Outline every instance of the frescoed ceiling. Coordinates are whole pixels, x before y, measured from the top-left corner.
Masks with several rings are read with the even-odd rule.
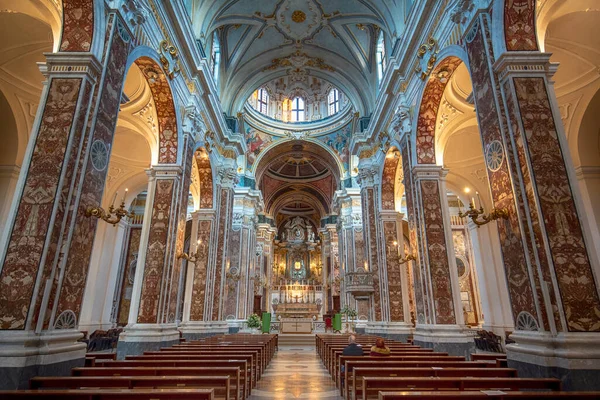
[[[265,211],[276,219],[277,223],[294,216],[304,216],[311,219],[316,226],[320,226],[320,219],[330,213],[333,196],[339,185],[339,170],[333,157],[322,147],[314,143],[299,141],[295,141],[281,144],[268,151],[257,167],[257,179],[258,187],[262,192],[265,204]]]
[[[373,109],[376,96],[377,84],[375,62],[375,51],[377,38],[381,29],[391,44],[402,34],[406,0],[225,0],[217,1],[195,0],[192,15],[195,33],[204,47],[209,51],[215,29],[221,39],[222,66],[220,80],[222,105],[226,112],[233,115],[242,109],[244,103],[253,91],[267,81],[286,75],[305,74],[322,78],[340,89],[348,95],[357,110],[363,115],[368,115]]]

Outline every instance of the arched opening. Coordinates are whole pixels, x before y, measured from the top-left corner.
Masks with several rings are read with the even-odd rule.
[[[130,65],[126,75],[118,118],[111,148],[102,202],[102,206],[105,210],[112,206],[116,208],[123,204],[126,209],[135,212],[134,218],[125,218],[115,227],[105,223],[98,224],[92,254],[79,327],[92,332],[97,329],[105,329],[116,324],[122,326],[127,323],[131,304],[134,298],[133,289],[137,269],[143,231],[152,219],[151,201],[147,203],[149,184],[148,168],[163,164],[176,164],[178,159],[178,143],[176,113],[170,87],[164,72],[152,58],[143,56]]]
[[[267,268],[266,277],[271,288],[266,294],[263,304],[263,308],[283,318],[294,316],[300,304],[307,307],[316,315],[324,313],[324,303],[332,301],[333,291],[324,285],[326,276],[332,273],[331,261],[325,261],[320,234],[325,223],[332,213],[331,207],[334,193],[340,186],[340,172],[339,163],[322,145],[306,141],[289,141],[271,148],[260,160],[256,169],[257,184],[264,200],[264,220],[268,222],[274,231],[272,265]]]
[[[465,64],[457,56],[449,56],[439,62],[428,79],[419,110],[416,143],[417,163],[443,165],[448,171],[446,178],[447,193],[441,198],[446,198],[448,203],[441,206],[447,208],[451,225],[452,243],[455,259],[450,263],[458,269],[458,279],[454,301],[458,303],[457,312],[461,310],[466,325],[481,326],[502,336],[513,328],[507,291],[503,284],[504,280],[503,259],[491,249],[499,247],[498,229],[491,224],[478,228],[467,218],[460,218],[459,213],[466,211],[466,206],[475,199],[475,206],[490,210],[493,206],[481,138],[475,113],[472,84],[469,72]]]
[[[0,130],[2,145],[0,149],[0,232],[3,231],[12,202],[17,182],[29,140],[41,95],[44,78],[36,63],[45,61],[44,52],[51,52],[54,44],[52,27],[54,21],[36,11],[34,7],[21,7],[23,12],[0,12],[0,36],[4,38],[0,46],[1,53],[0,62],[0,119],[2,123]]]

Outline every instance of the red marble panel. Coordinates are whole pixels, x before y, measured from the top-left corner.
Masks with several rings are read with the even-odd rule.
[[[374,314],[374,321],[382,321],[381,295],[380,290],[380,268],[378,255],[377,232],[376,226],[377,224],[377,201],[375,188],[371,187],[366,187],[361,192],[363,219],[364,223],[363,228],[366,237],[365,246],[367,250],[370,271],[374,272],[374,292],[373,296]]]
[[[505,37],[507,50],[512,51],[535,51],[539,50],[537,42],[535,21],[536,5],[536,0],[505,0],[504,15],[504,23]]]
[[[179,192],[179,198],[177,222],[177,234],[175,248],[175,253],[168,257],[169,263],[173,260],[172,269],[167,287],[170,287],[169,301],[167,314],[169,323],[176,320],[178,292],[185,289],[179,287],[182,261],[176,257],[183,252],[185,239],[186,223],[191,177],[192,166],[195,161],[194,152],[194,141],[187,134],[184,139],[183,172],[182,183]]]
[[[415,199],[414,189],[415,187],[412,173],[405,173],[403,181],[405,189],[407,212],[407,218],[409,222],[409,241],[408,245],[410,250],[410,254],[417,254],[418,250],[418,246],[417,233],[415,228],[416,222],[419,218],[419,209],[415,207]],[[409,281],[414,289],[414,294],[416,310],[416,317],[421,315],[423,319],[428,312],[428,308],[424,299],[423,282],[421,272],[421,266],[424,265],[423,254],[419,252],[420,256],[419,261],[415,263],[416,270],[413,274],[413,280]],[[400,148],[401,152],[402,164],[403,171],[411,171],[412,169],[410,154],[411,152],[409,141],[405,140]],[[425,322],[422,319],[421,323]]]
[[[435,151],[435,140],[436,124],[439,108],[446,86],[449,81],[451,76],[462,62],[459,58],[451,56],[444,59],[434,70],[430,75],[423,94],[420,106],[417,124],[417,135],[416,140],[417,164],[436,164]],[[445,79],[439,79],[440,73],[444,75]]]
[[[81,88],[83,84],[81,79],[51,79],[48,94],[34,148],[24,187],[22,191],[15,221],[8,242],[8,246],[0,277],[0,329],[24,329],[34,290],[55,204],[59,196],[61,171],[65,166],[67,153],[72,149],[69,142]],[[49,248],[54,253],[56,248]]]
[[[528,270],[526,256],[526,250],[523,246],[522,235],[509,170],[508,162],[503,162],[495,172],[488,169],[488,177],[495,207],[508,209],[510,219],[497,222],[500,239],[502,253],[514,320],[523,311],[528,312],[537,319],[533,286]],[[485,17],[481,16],[470,41],[466,43],[470,64],[478,119],[484,150],[495,140],[503,143],[502,130],[494,89],[497,85],[495,78],[491,70],[489,58],[493,58],[489,22]],[[505,158],[510,153],[505,151]]]
[[[94,31],[94,0],[63,0],[63,27],[60,52],[89,52],[91,48]]]
[[[404,314],[402,292],[402,270],[403,266],[398,263],[397,247],[386,245],[387,276],[388,282],[387,280],[390,308],[390,321],[395,322],[404,321]],[[383,221],[383,228],[384,233],[383,237],[386,243],[392,243],[399,240],[397,233],[398,232],[396,222],[392,221]]]
[[[190,321],[203,321],[204,313],[205,298],[207,293],[206,286],[207,270],[208,266],[209,254],[208,250],[211,242],[212,221],[208,220],[200,220],[198,224],[198,240],[200,240],[201,257],[193,267],[194,269],[194,275],[192,289],[192,297],[190,307]],[[188,265],[189,269],[193,265]]]
[[[514,148],[516,151],[519,163],[519,170],[524,189],[524,199],[528,204],[528,208],[522,207],[523,212],[528,211],[531,218],[531,224],[522,230],[531,228],[529,235],[528,248],[532,259],[536,260],[537,267],[533,270],[536,281],[539,282],[539,276],[541,271],[542,281],[551,282],[551,277],[549,261],[544,244],[544,239],[541,228],[534,187],[532,180],[531,171],[528,166],[528,161],[525,152],[523,139],[524,135],[519,124],[520,119],[517,110],[516,101],[512,92],[510,83],[508,80],[504,85],[504,90],[508,115],[508,122],[515,144]],[[558,330],[563,331],[558,308],[558,303],[554,291],[549,291],[549,294],[554,316],[554,321]],[[536,288],[539,300],[546,301],[541,290],[541,285],[537,283]],[[548,325],[547,313],[542,313],[544,327]]]
[[[168,236],[171,229],[171,222],[174,222],[172,209],[176,187],[176,183],[174,179],[157,179],[156,183],[152,208],[152,212],[144,271],[140,304],[137,323],[158,323],[158,313],[164,267],[167,262],[166,255]]]
[[[136,266],[137,260],[137,256],[139,251],[141,235],[141,228],[131,228],[128,242],[123,274],[121,286],[119,306],[117,317],[117,324],[120,326],[125,326],[128,322],[129,313]]]
[[[156,108],[158,121],[159,137],[159,147],[158,164],[177,164],[178,141],[178,137],[176,115],[173,96],[167,77],[159,65],[153,59],[146,57],[141,57],[135,61],[147,80],[152,93]]]
[[[381,193],[382,199],[382,210],[395,210],[395,187],[396,173],[399,162],[400,161],[398,157],[392,157],[390,158],[386,157],[383,170],[382,177]]]
[[[213,179],[212,170],[209,157],[204,149],[196,150],[196,161],[198,169],[200,189],[200,209],[209,209],[213,208]]]
[[[60,275],[56,273],[52,274],[56,269],[57,258],[62,261],[63,253],[57,254],[57,249],[62,246],[61,240],[62,226],[66,214],[69,221],[73,214],[67,214],[69,198],[69,193],[73,190],[72,182],[75,181],[74,176],[79,176],[80,171],[77,167],[77,161],[80,154],[85,127],[89,109],[90,98],[92,91],[92,85],[87,85],[79,103],[80,107],[76,121],[72,129],[73,137],[70,148],[72,149],[68,156],[67,166],[64,171],[65,175],[61,192],[59,198],[60,204],[56,210],[54,218],[54,228],[49,230],[50,236],[50,241],[47,247],[47,253],[44,259],[44,263],[41,267],[41,276],[38,282],[45,282],[52,277],[51,293],[47,307],[43,315],[40,315],[40,310],[44,294],[43,290],[38,291],[33,304],[33,313],[32,326],[36,324],[40,316],[45,319],[44,327],[46,327],[51,315],[51,311],[54,301]],[[85,148],[87,136],[86,134],[83,140]]]
[[[568,176],[549,99],[546,85],[543,78],[514,78],[517,99],[525,133],[524,138],[527,144],[526,148],[530,161],[541,213],[549,243],[569,331],[600,331],[600,301],[582,230]]]
[[[212,317],[212,321],[218,321],[220,316],[221,298],[222,293],[221,288],[223,284],[224,254],[227,247],[227,239],[226,234],[231,225],[232,217],[233,189],[221,188],[220,193],[220,198],[218,224],[216,253],[217,253],[215,269],[214,290],[213,296]]]
[[[442,211],[442,206],[438,181],[430,180],[421,180],[420,185],[424,225],[424,229],[426,237],[426,241],[433,301],[435,306],[434,308],[437,324],[455,324],[456,322],[453,297],[450,276],[450,267],[449,263]]]
[[[74,232],[65,231],[63,241],[68,242],[70,234],[71,240],[63,280],[60,284],[58,300],[57,316],[65,310],[72,310],[78,317],[86,283],[88,270],[98,219],[85,217],[85,213],[88,208],[101,204],[108,167],[97,169],[93,163],[93,157],[89,152],[82,160],[85,164],[85,169],[80,169],[79,174],[85,174],[79,200],[74,196],[71,203],[71,208],[77,209],[77,213],[70,214],[67,226],[72,228]],[[126,63],[129,51],[129,37],[121,37],[115,31],[106,67],[107,71],[102,86],[102,90],[99,95],[99,104],[93,133],[90,140],[93,146],[101,142],[110,151],[114,135],[120,104],[120,96],[124,82]]]

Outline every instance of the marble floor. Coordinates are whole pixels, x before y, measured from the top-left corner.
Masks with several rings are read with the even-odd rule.
[[[322,364],[316,353],[314,345],[312,346],[293,346],[285,347],[281,346],[252,393],[248,400],[258,400],[269,399],[273,400],[294,399],[315,400],[319,399],[338,400],[342,399],[329,374]]]

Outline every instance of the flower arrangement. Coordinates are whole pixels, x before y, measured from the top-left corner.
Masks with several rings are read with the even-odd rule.
[[[248,328],[254,329],[262,327],[261,326],[261,321],[260,317],[256,314],[251,314],[253,315],[250,315],[247,321],[247,324]]]

